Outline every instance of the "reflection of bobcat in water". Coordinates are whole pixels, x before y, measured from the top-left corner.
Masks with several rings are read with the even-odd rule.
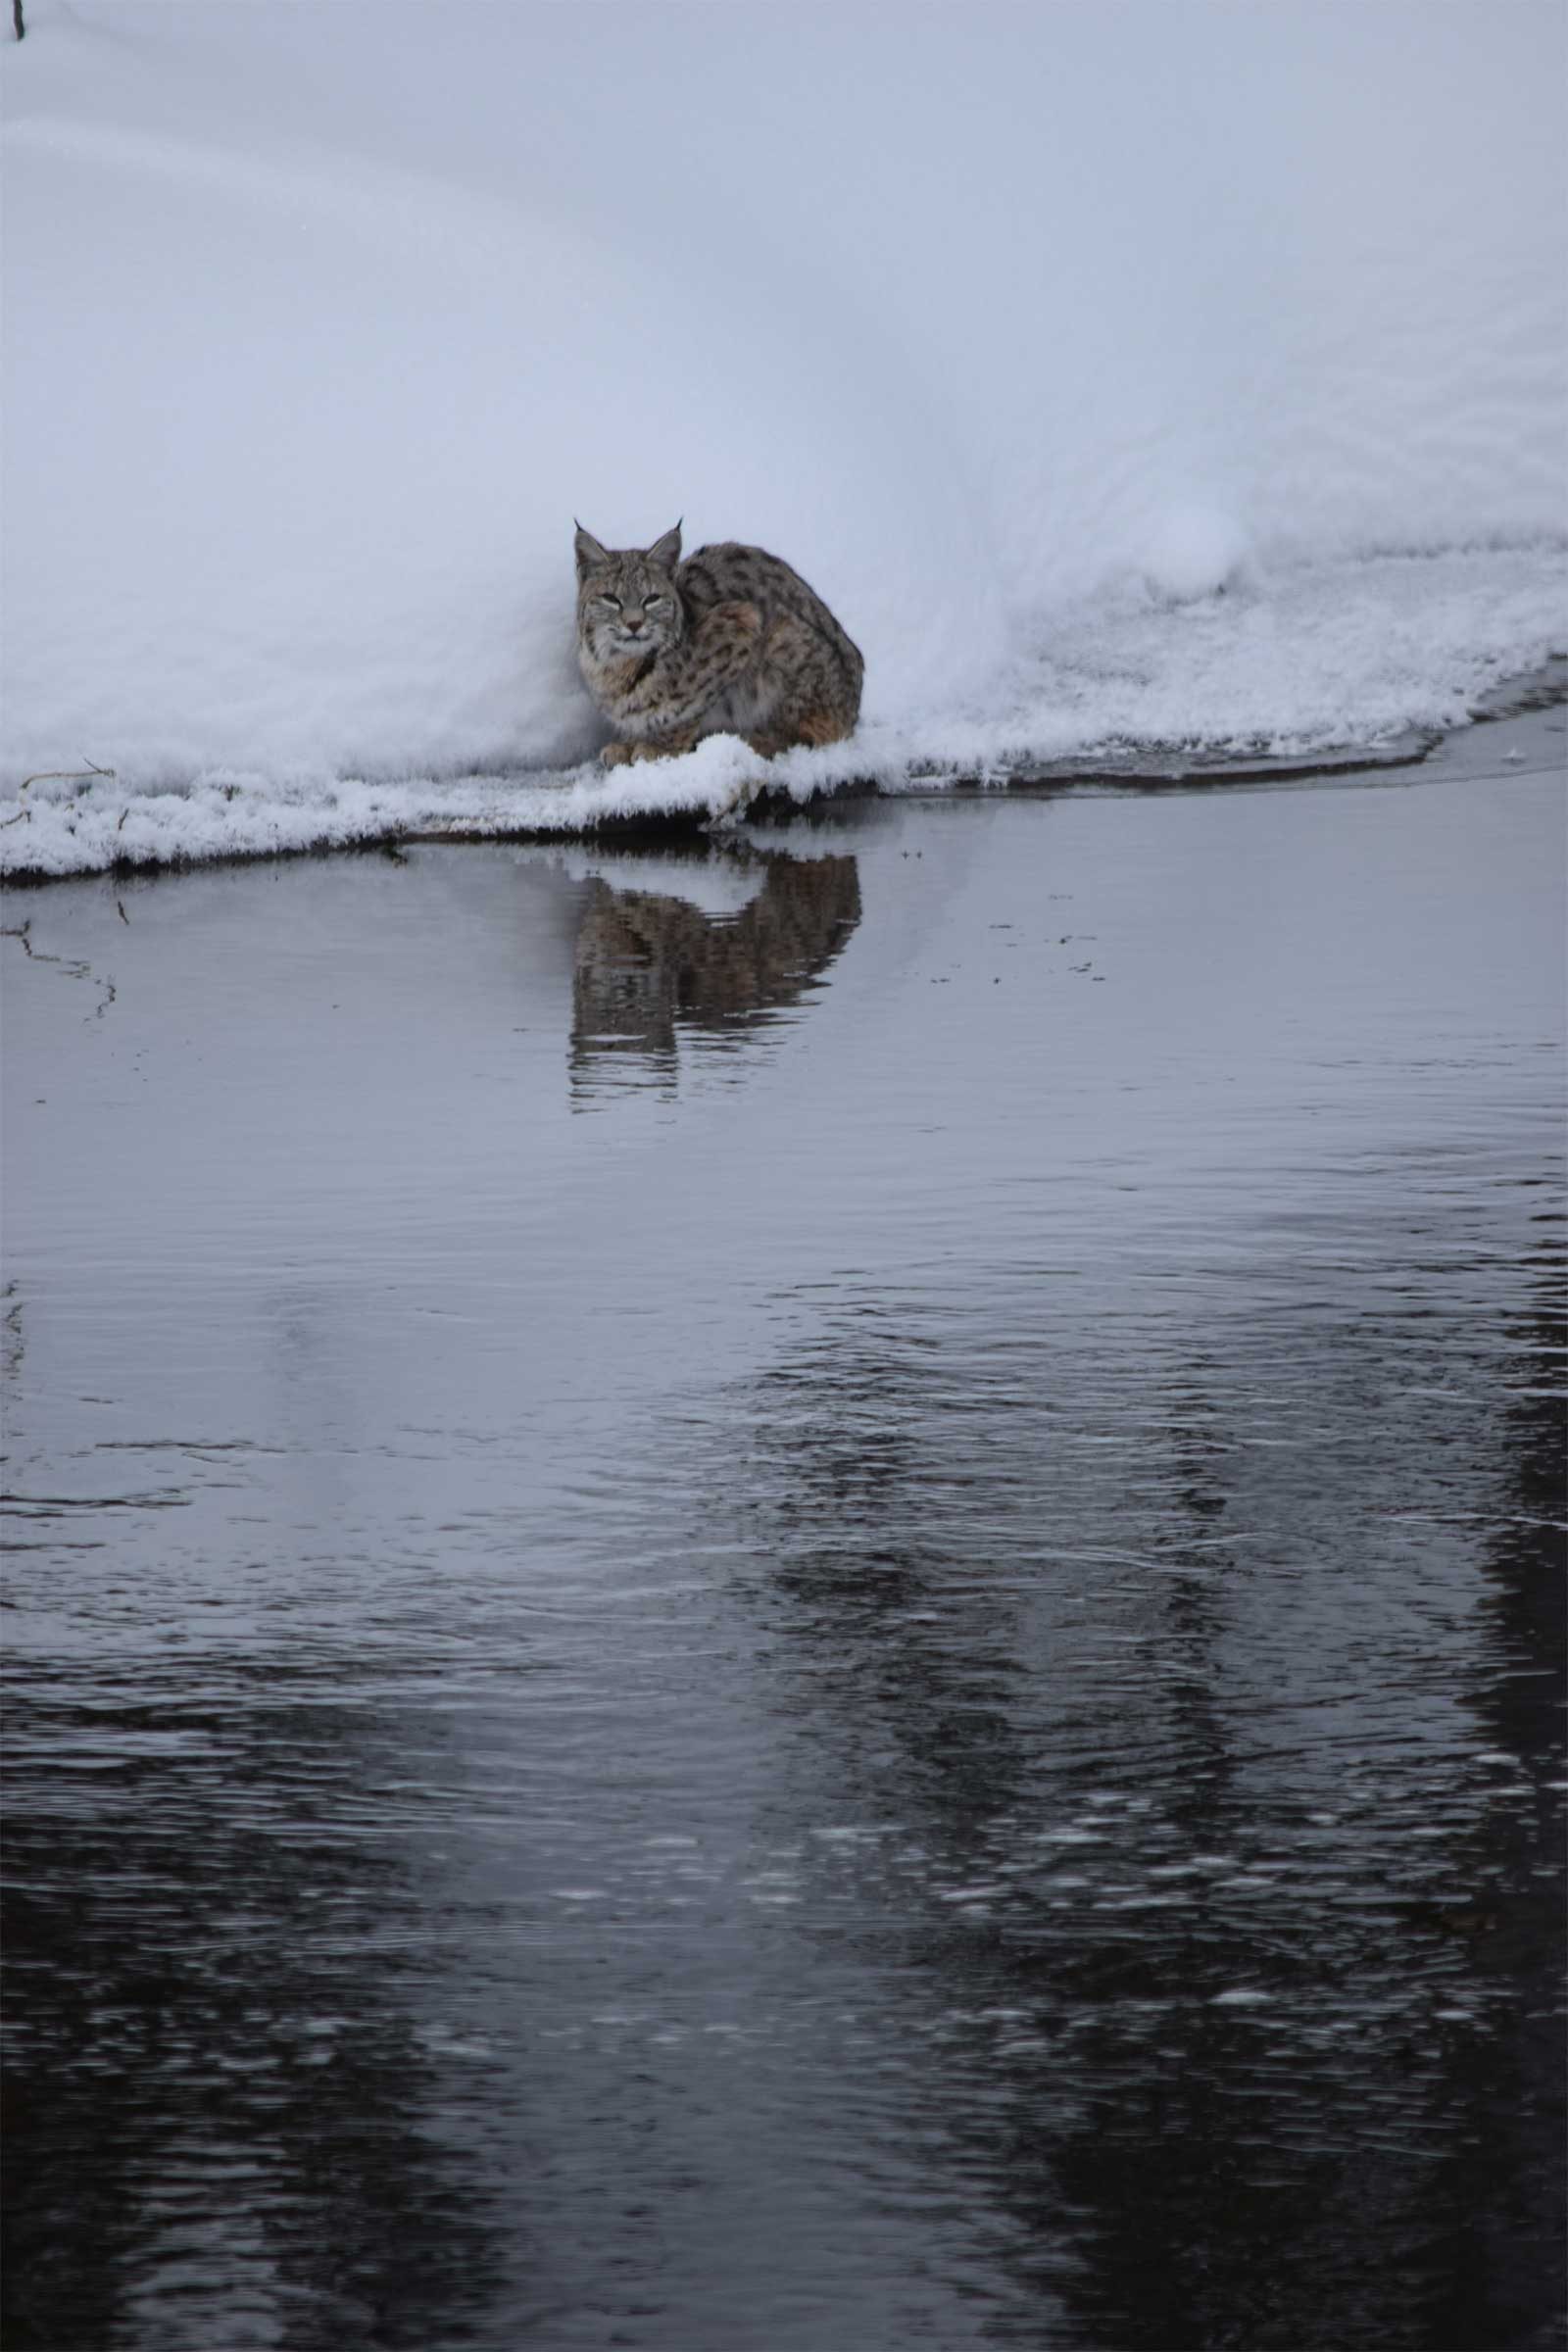
[[[767,857],[763,887],[736,917],[714,919],[687,901],[655,893],[614,890],[600,878],[592,882],[576,944],[572,1038],[578,1065],[594,1051],[671,1054],[678,1021],[700,1029],[724,1029],[798,999],[854,929],[860,912],[857,861],[848,856],[804,859]]]
[[[759,548],[723,543],[704,548],[681,564],[679,524],[647,550],[609,551],[579,525],[576,534],[579,665],[590,693],[620,738],[601,754],[607,765],[687,752],[703,737],[720,731],[737,733],[765,758],[794,745],[822,745],[848,738],[858,716],[863,660],[831,612],[788,564]]]

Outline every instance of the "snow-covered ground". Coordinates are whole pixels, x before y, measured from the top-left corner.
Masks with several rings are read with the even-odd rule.
[[[718,805],[755,763],[732,743],[608,778],[588,764],[600,736],[572,663],[572,515],[614,544],[647,542],[683,514],[687,539],[751,538],[790,558],[832,603],[868,657],[864,726],[848,751],[791,755],[778,779],[800,793],[853,772],[896,784],[1144,745],[1284,750],[1361,743],[1462,719],[1486,688],[1568,642],[1562,453],[1568,316],[1560,100],[1568,28],[1556,0],[1388,0],[1244,10],[1205,0],[988,7],[522,0],[27,0],[27,38],[5,49],[5,864],[54,871],[360,839],[404,827],[586,826],[604,811]]]

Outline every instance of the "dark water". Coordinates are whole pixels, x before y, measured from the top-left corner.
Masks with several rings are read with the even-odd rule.
[[[15,896],[8,943],[10,2348],[637,2347],[679,2352],[856,2352],[1015,2343],[1066,2352],[1493,2352],[1557,2343],[1562,2295],[1562,887],[1559,715],[1480,734],[1404,787],[906,804],[676,859],[451,848]]]

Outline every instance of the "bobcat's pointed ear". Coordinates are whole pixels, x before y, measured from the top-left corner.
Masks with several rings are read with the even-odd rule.
[[[676,570],[680,563],[682,522],[678,523],[647,550],[647,559],[650,564],[672,573]]]
[[[578,523],[575,527],[575,539],[574,543],[577,574],[580,579],[592,568],[610,562],[610,552],[591,534]]]

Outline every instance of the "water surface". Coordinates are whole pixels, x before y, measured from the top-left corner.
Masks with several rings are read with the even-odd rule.
[[[1559,714],[1482,731],[1426,771],[1323,789],[916,801],[677,854],[441,848],[14,894],[8,915],[10,2345],[61,2352],[640,2345],[667,2352],[887,2352],[1008,2343],[1067,2352],[1495,2352],[1556,2343],[1561,2299],[1561,829]]]

